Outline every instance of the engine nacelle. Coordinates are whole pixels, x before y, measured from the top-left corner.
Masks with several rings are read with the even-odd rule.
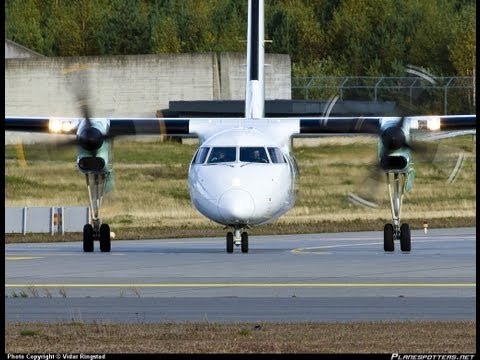
[[[103,157],[101,157],[95,156],[97,157],[89,156],[78,156],[77,159],[77,163],[78,167],[82,172],[86,173],[95,172],[93,173],[98,173],[103,172],[105,168],[106,162]]]
[[[86,123],[81,125],[78,129],[77,134],[77,166],[82,173],[109,173],[112,167],[111,139],[106,136],[108,132],[108,120],[96,120],[92,119],[88,127]]]
[[[404,123],[400,124],[395,121],[389,121],[382,124],[381,134],[378,139],[378,156],[379,166],[386,172],[406,173],[410,171],[411,151],[409,144],[410,138],[410,129],[408,123]]]
[[[380,165],[383,170],[390,171],[401,171],[407,168],[409,164],[409,162],[408,158],[402,155],[385,155],[380,158]]]

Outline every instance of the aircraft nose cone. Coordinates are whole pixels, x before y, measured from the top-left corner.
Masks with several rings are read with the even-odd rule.
[[[250,194],[246,191],[238,189],[232,189],[225,192],[220,198],[218,202],[218,210],[221,217],[225,220],[226,224],[245,223],[250,219],[253,214],[254,210],[254,203],[253,199]]]

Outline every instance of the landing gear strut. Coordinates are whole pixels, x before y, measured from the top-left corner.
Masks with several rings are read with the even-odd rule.
[[[411,250],[411,237],[409,224],[405,223],[400,225],[400,220],[402,201],[405,190],[406,177],[407,175],[403,173],[393,173],[393,179],[391,178],[391,174],[387,172],[386,178],[389,194],[392,214],[393,224],[386,224],[384,228],[384,249],[386,252],[390,252],[394,251],[394,240],[400,240],[401,251],[408,252]],[[392,186],[393,188],[393,195],[392,192]]]
[[[83,248],[84,252],[93,252],[94,248],[94,240],[99,240],[101,252],[110,252],[111,246],[110,228],[108,224],[102,224],[99,215],[102,200],[104,191],[106,175],[104,174],[86,174],[86,180],[90,203],[90,210],[92,215],[91,224],[86,224],[83,229]]]
[[[226,238],[226,249],[227,253],[233,253],[233,245],[237,246],[237,247],[241,245],[241,249],[242,253],[248,253],[248,233],[241,227],[234,227],[234,232],[228,232]]]

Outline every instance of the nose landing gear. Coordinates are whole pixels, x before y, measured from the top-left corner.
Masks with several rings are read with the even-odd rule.
[[[228,232],[226,236],[226,249],[227,253],[233,253],[233,246],[241,246],[241,249],[242,253],[248,253],[248,234],[244,229],[243,227],[234,227],[234,232]]]

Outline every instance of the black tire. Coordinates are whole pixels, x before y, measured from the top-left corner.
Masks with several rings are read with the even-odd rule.
[[[227,253],[233,253],[233,234],[232,232],[228,232],[226,238],[226,249]]]
[[[91,224],[85,224],[83,230],[83,251],[86,252],[93,252],[94,249],[93,228]]]
[[[241,235],[241,249],[242,253],[248,253],[248,234],[247,232],[243,232]]]
[[[108,224],[102,224],[100,227],[100,239],[99,237],[100,243],[100,248],[101,252],[110,252],[111,248],[110,228]]]
[[[404,252],[410,252],[411,250],[411,234],[409,224],[406,224],[406,223],[401,225],[400,230],[400,239],[401,251]]]
[[[392,224],[386,224],[384,228],[384,251],[389,252],[395,251],[394,250],[394,229]]]

